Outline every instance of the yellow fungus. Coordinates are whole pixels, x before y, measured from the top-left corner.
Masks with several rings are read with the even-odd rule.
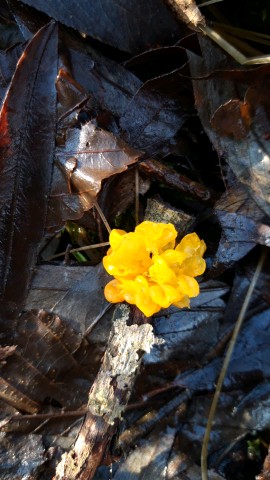
[[[206,248],[205,242],[195,233],[187,234],[175,247],[175,241],[177,233],[173,224],[158,223],[145,221],[136,227],[134,232],[127,233],[122,230],[112,230],[109,241],[111,246],[103,260],[104,267],[109,274],[116,278],[107,284],[104,291],[105,296],[108,301],[114,303],[125,301],[136,306],[148,317],[156,313],[162,308],[168,308],[171,304],[181,308],[189,307],[189,299],[199,294],[199,286],[194,277],[202,274],[206,267],[205,261],[202,257]]]

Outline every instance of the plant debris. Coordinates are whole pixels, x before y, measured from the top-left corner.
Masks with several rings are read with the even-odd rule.
[[[6,0],[0,6],[0,97],[2,103],[0,121],[1,174],[0,179],[0,280],[0,476],[4,479],[36,479],[141,480],[147,478],[197,480],[203,475],[212,480],[266,480],[269,474],[270,406],[269,320],[270,312],[268,248],[270,244],[269,197],[269,68],[266,42],[259,52],[257,38],[266,41],[267,12],[253,0],[263,31],[250,36],[243,46],[243,32],[251,18],[237,18],[234,28],[225,1],[221,8],[224,26],[218,25],[218,6],[198,6],[195,1],[186,2],[169,0],[97,2]],[[108,303],[103,293],[111,279],[102,265],[113,258],[119,238],[125,239],[125,251],[108,267],[116,269],[116,281],[123,283],[123,265],[127,282],[138,278],[158,291],[155,314],[146,316],[133,305]],[[246,300],[263,249],[265,262],[249,301],[245,316],[223,383],[201,470],[201,451],[210,409],[231,337]],[[164,230],[161,236],[170,255],[183,254],[173,247],[184,243],[195,263],[179,274],[185,260],[171,262],[167,270],[163,252],[149,249],[145,265],[139,243],[154,243],[154,231],[143,230],[139,242],[132,232],[153,223],[172,227],[174,245],[167,245]],[[171,274],[169,285],[176,289],[180,274],[189,278],[190,308],[177,308],[177,298],[172,299],[166,274]],[[196,256],[191,247],[191,239],[208,248],[202,260],[203,247]],[[264,55],[264,66],[250,67],[242,63],[261,61]],[[141,273],[130,278],[130,261]],[[134,299],[126,283],[125,298],[134,304]],[[133,295],[142,295],[142,282]]]

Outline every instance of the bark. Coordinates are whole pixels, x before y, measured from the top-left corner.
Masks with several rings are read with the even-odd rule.
[[[57,466],[55,480],[91,480],[104,455],[128,402],[141,361],[144,352],[149,352],[151,347],[154,343],[154,337],[150,323],[145,323],[146,319],[137,309],[130,309],[127,305],[121,304],[116,309],[112,328],[107,348],[103,358],[102,365],[89,394],[88,411],[79,435],[72,450],[62,456],[61,462]]]
[[[200,31],[200,27],[205,27],[205,20],[194,0],[165,0],[165,2],[172,10],[175,14],[178,19],[183,22],[189,27],[196,31]]]

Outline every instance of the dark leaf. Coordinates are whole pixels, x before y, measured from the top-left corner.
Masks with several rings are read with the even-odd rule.
[[[263,212],[249,195],[242,184],[236,183],[224,193],[215,205],[215,214],[222,228],[222,233],[218,249],[214,258],[213,268],[220,270],[225,267],[227,268],[243,257],[257,244],[270,245],[270,225],[268,225],[268,220]]]
[[[245,94],[244,100],[233,99],[218,108],[211,119],[211,125],[220,135],[231,136],[235,138],[235,140],[241,140],[246,138],[252,125],[257,127],[263,139],[269,139],[270,106],[268,94],[269,88],[269,79],[267,77],[261,79],[250,85]]]
[[[48,226],[50,228],[57,226],[61,228],[65,221],[80,218],[84,212],[93,207],[97,194],[101,187],[102,180],[116,174],[126,170],[127,166],[137,161],[137,160],[142,153],[133,149],[127,145],[122,140],[115,137],[107,131],[96,128],[92,123],[87,123],[81,127],[81,129],[74,128],[67,131],[67,137],[65,148],[59,148],[57,152],[57,162],[59,166],[60,172],[56,172],[56,177],[54,177],[52,186]],[[59,174],[62,177],[59,182]]]
[[[246,426],[251,430],[255,429],[258,430],[263,430],[264,428],[268,428],[270,419],[270,401],[269,397],[270,391],[270,385],[269,380],[261,383],[257,386],[252,389],[248,394],[243,396],[240,401],[235,407],[233,412],[234,416],[240,412],[246,421]]]
[[[211,126],[221,135],[231,137],[238,141],[246,138],[248,133],[249,133],[252,120],[251,121],[250,109],[248,103],[235,99],[233,99],[218,108],[214,114],[211,120]]]
[[[171,13],[165,6],[161,0],[148,0],[147,4],[141,0],[134,2],[131,0],[119,0],[112,2],[108,0],[101,2],[97,0],[89,2],[86,0],[81,0],[79,4],[73,0],[64,1],[60,0],[55,1],[51,0],[25,0],[23,3],[30,5],[66,25],[89,35],[117,48],[131,53],[135,53],[152,45],[161,44],[165,42],[174,43],[181,33],[181,29]]]
[[[256,383],[270,377],[269,347],[270,339],[269,331],[270,321],[270,313],[269,309],[257,315],[254,315],[250,321],[246,323],[242,330],[233,354],[224,383],[224,389],[231,390],[249,384]],[[209,390],[214,389],[214,385],[222,365],[222,359],[216,359],[205,367],[191,374],[179,376],[176,383],[196,391],[201,390]]]
[[[96,267],[48,265],[44,265],[37,268],[37,272],[33,279],[32,286],[27,299],[26,304],[27,309],[37,308],[41,308],[59,315],[67,324],[78,332],[85,334],[86,330],[94,326],[108,305],[103,294],[103,289],[109,278],[102,265]],[[108,333],[103,324],[103,341],[106,341],[106,332]]]
[[[119,65],[103,57],[92,49],[81,44],[65,34],[63,38],[65,44],[69,51],[68,57],[73,67],[73,74],[75,79],[98,103],[102,108],[107,110],[120,119],[120,125],[127,143],[136,148],[143,148],[148,154],[159,153],[164,153],[174,144],[176,135],[183,125],[193,108],[193,102],[190,87],[187,86],[187,80],[183,81],[176,71],[160,77],[143,84],[130,72]]]
[[[64,42],[69,50],[70,60],[73,66],[74,79],[83,86],[88,93],[92,95],[102,108],[108,110],[120,119],[120,125],[125,135],[125,140],[135,148],[143,148],[149,154],[165,151],[167,145],[173,144],[176,133],[180,130],[193,108],[191,89],[189,81],[179,76],[177,71],[154,79],[143,84],[131,73],[119,65],[107,59],[88,47],[83,46],[65,34]]]
[[[0,51],[0,101],[2,101],[9,86],[12,77],[15,71],[16,65],[25,47],[23,44],[19,44],[10,49],[6,51]]]
[[[126,141],[132,145],[145,151],[150,155],[153,155],[161,152],[165,155],[167,146],[174,142],[174,138],[185,122],[191,112],[191,97],[186,85],[182,85],[181,79],[177,73],[173,72],[168,74],[146,82],[138,90],[123,112],[120,118],[120,125],[125,135]]]
[[[49,21],[48,17],[44,14],[40,12],[39,13],[26,5],[16,0],[6,0],[8,3],[9,9],[13,16],[15,21],[16,22],[23,37],[27,41],[31,40],[32,36]]]
[[[78,107],[87,100],[88,96],[84,89],[83,89],[64,68],[59,69],[57,78],[56,82],[57,96],[59,104],[58,107],[58,116],[59,120],[65,116],[69,111],[73,111],[77,107]]]
[[[25,359],[37,366],[40,372],[48,378],[55,381],[71,370],[77,369],[79,371],[80,367],[73,356],[79,348],[83,340],[81,335],[77,334],[65,323],[57,316],[41,310],[27,313],[23,315],[17,325],[15,340],[17,346]]]
[[[221,448],[226,448],[225,452],[230,451],[229,446],[233,447],[238,438],[247,433],[247,429],[245,424],[241,424],[239,418],[232,418],[232,411],[239,396],[238,391],[229,393],[222,393],[219,399],[218,414],[216,415],[214,424],[211,431],[209,446],[209,453],[216,452],[220,462]],[[183,451],[187,453],[189,458],[194,459],[196,463],[200,463],[201,447],[212,400],[212,397],[202,393],[201,395],[193,398],[187,413],[184,418],[182,427],[179,438],[179,448]],[[209,479],[216,480],[223,477],[216,476],[216,472],[211,470],[212,475],[209,474]],[[213,459],[209,458],[208,465],[210,469],[213,464]],[[240,465],[238,471],[242,472]],[[193,480],[193,475],[189,479]]]
[[[123,111],[127,108],[130,101],[141,85],[141,81],[134,75],[126,69],[117,63],[107,58],[88,46],[83,42],[65,32],[61,32],[62,46],[62,51],[61,58],[63,65],[72,65],[72,73],[76,81],[90,94],[91,94],[101,107],[111,112],[119,118]]]
[[[203,126],[219,155],[225,158],[237,178],[245,187],[262,210],[269,216],[270,210],[270,192],[268,179],[270,167],[269,152],[269,133],[270,127],[268,102],[265,101],[269,89],[268,84],[269,80],[260,78],[259,83],[253,68],[250,73],[253,84],[249,78],[249,70],[245,70],[241,75],[242,82],[246,74],[246,83],[251,85],[247,91],[243,88],[236,88],[235,82],[222,79],[220,71],[223,65],[225,70],[228,58],[208,40],[200,38],[203,59],[189,53],[192,76],[197,78],[212,73],[212,79],[193,81],[195,98],[196,103]],[[221,136],[211,126],[210,121],[214,114],[214,124],[219,133],[228,134],[230,130],[229,122],[236,126],[235,134],[231,131],[231,136]],[[223,125],[218,123],[224,116],[224,108],[227,116],[229,107],[229,120],[227,119],[225,129]],[[232,106],[236,106],[236,116],[232,122],[233,111]],[[219,69],[219,75],[215,77],[214,72]]]
[[[145,363],[150,363],[163,362],[170,360],[177,359],[177,363],[182,362],[195,363],[210,351],[218,341],[219,333],[219,321],[223,314],[225,306],[223,301],[220,297],[228,291],[228,287],[224,283],[211,281],[207,284],[201,284],[201,292],[199,296],[191,300],[191,309],[182,311],[175,308],[170,308],[166,314],[155,319],[154,323],[155,333],[163,342],[153,346],[150,353],[145,356]]]
[[[1,17],[0,26],[0,50],[6,50],[24,40],[18,27],[14,21],[11,14],[9,7],[6,0],[1,2],[0,9],[0,19]]]
[[[23,314],[19,319],[16,330],[16,349],[6,357],[5,363],[0,367],[0,381],[1,399],[21,412],[34,413],[41,410],[42,406],[50,399],[62,406],[76,408],[81,406],[86,397],[89,386],[89,373],[78,362],[75,355],[83,343],[87,344],[80,335],[75,333],[70,327],[57,316],[43,311],[33,311]]]
[[[41,435],[24,435],[20,436],[15,434],[13,435],[1,433],[0,436],[0,455],[1,459],[0,474],[2,480],[19,480],[23,479],[28,480],[37,480],[40,474],[41,468],[46,461],[46,456],[44,455],[45,449]]]
[[[0,221],[1,251],[0,257],[1,301],[7,310],[21,307],[27,291],[39,244],[43,236],[47,205],[47,197],[49,192],[53,159],[55,137],[56,107],[56,99],[55,82],[57,71],[57,32],[54,24],[50,24],[38,32],[24,52],[19,62],[10,87],[1,110],[0,131],[1,164],[0,191],[1,217]]]

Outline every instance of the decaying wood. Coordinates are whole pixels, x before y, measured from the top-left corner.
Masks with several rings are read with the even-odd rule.
[[[137,310],[131,310],[127,305],[121,304],[116,309],[112,329],[100,370],[92,387],[89,394],[88,411],[79,435],[72,450],[64,454],[56,470],[55,480],[91,480],[97,468],[101,462],[105,452],[125,409],[130,396],[143,353],[150,351],[151,347],[155,342],[152,326],[148,323],[144,323],[145,317]]]
[[[205,26],[205,18],[201,13],[194,0],[164,0],[173,11],[179,20],[185,23],[189,27],[197,31],[201,30],[201,26]]]
[[[174,188],[195,198],[200,200],[207,201],[211,201],[215,196],[215,192],[211,191],[203,185],[195,181],[193,181],[181,174],[180,174],[168,166],[163,164],[157,160],[153,159],[148,159],[139,163],[139,170],[148,177],[148,176],[153,179],[154,178],[159,181],[166,184],[169,188]]]

